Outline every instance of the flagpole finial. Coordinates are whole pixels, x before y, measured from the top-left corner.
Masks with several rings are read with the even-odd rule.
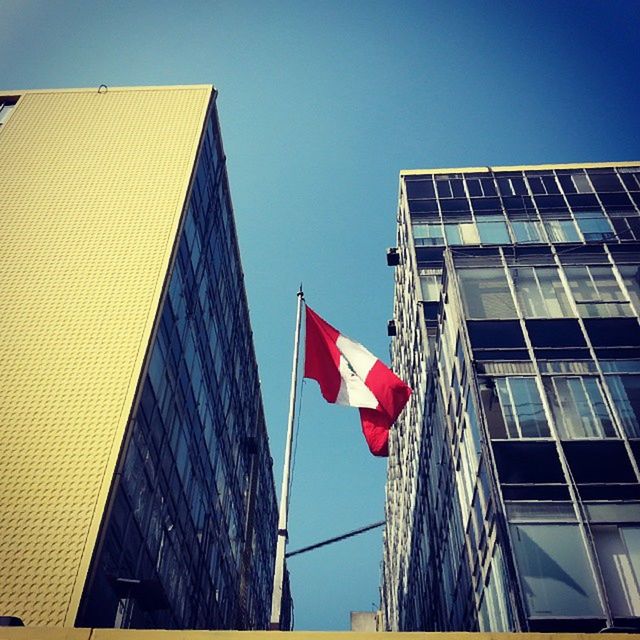
[[[304,295],[303,290],[302,283],[301,281],[299,288],[298,293],[297,291],[297,296],[302,298],[304,301]]]

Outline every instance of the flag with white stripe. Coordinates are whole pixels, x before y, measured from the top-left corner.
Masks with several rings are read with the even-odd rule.
[[[343,335],[307,306],[306,311],[306,328],[304,377],[314,379],[319,383],[323,397],[329,402],[359,408],[364,436],[372,453],[377,456],[388,456],[388,431],[405,406],[412,390],[377,358],[361,345]]]

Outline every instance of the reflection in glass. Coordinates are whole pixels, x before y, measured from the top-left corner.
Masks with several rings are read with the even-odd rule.
[[[479,244],[480,242],[478,231],[474,223],[461,223],[459,226],[462,238],[463,244]]]
[[[516,558],[523,584],[523,590],[529,616],[546,617],[571,616],[602,616],[602,606],[599,600],[593,575],[589,563],[584,544],[577,525],[568,525],[531,524],[533,525],[511,525],[511,529]]]
[[[511,226],[513,230],[517,243],[534,243],[542,241],[542,227],[540,221],[511,221]]]
[[[452,245],[462,245],[463,242],[459,225],[454,223],[454,224],[444,224],[445,235],[447,240],[447,244]]]
[[[624,431],[629,438],[640,438],[640,376],[636,375],[627,375],[625,376],[606,376],[606,381],[612,395],[613,403],[620,418]]]
[[[554,376],[544,380],[544,386],[547,394],[560,436],[566,439],[615,437],[616,433],[603,397],[598,379],[594,377],[584,377],[580,376],[566,377]]]
[[[557,220],[549,220],[545,221],[545,226],[550,242],[554,243],[573,242],[580,242],[580,237],[574,224],[573,220],[563,219]]]
[[[438,275],[426,274],[420,273],[420,281],[423,301],[434,302],[438,302],[440,295],[440,276]]]
[[[618,265],[618,269],[621,275],[630,298],[635,307],[637,313],[640,313],[640,268],[636,265]]]
[[[619,527],[615,525],[599,525],[592,528],[599,563],[607,594],[607,600],[614,616],[621,617],[640,616],[640,527]]]
[[[512,277],[518,300],[524,316],[528,318],[542,318],[569,317],[573,315],[566,293],[558,274],[558,270],[553,267],[518,267],[511,270]]]
[[[585,241],[602,241],[615,235],[611,225],[607,217],[600,211],[592,212],[580,212],[575,214],[578,225],[584,237]]]
[[[509,439],[510,438],[549,437],[550,433],[536,381],[534,377],[508,377],[506,378],[497,378],[495,382]]]
[[[500,216],[487,216],[477,219],[477,225],[480,239],[483,244],[510,244],[511,242],[507,229],[506,221]]]
[[[457,269],[460,284],[462,297],[467,317],[480,319],[499,318],[511,318],[516,317],[515,305],[509,289],[504,270],[500,268],[477,268],[473,269]]]
[[[441,224],[430,224],[420,223],[420,224],[412,224],[414,240],[416,246],[443,245],[444,243],[444,239]]]
[[[581,317],[604,317],[627,316],[632,315],[632,310],[616,279],[611,266],[604,265],[596,266],[579,265],[578,266],[565,267],[565,272]]]

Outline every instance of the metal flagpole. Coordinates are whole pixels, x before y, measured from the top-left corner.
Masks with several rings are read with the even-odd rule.
[[[297,297],[297,310],[290,395],[288,425],[284,457],[284,465],[281,492],[274,576],[270,628],[272,630],[281,630],[280,622],[282,612],[285,571],[285,556],[288,533],[287,529],[288,519],[290,474],[291,468],[291,454],[294,430],[295,408],[297,385],[297,376],[299,349],[299,340],[301,321],[301,313],[304,296],[301,284]]]

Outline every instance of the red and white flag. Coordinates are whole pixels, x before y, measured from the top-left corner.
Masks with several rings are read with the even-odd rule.
[[[323,397],[330,402],[359,408],[364,436],[373,455],[388,456],[388,431],[405,406],[412,390],[384,364],[360,344],[349,339],[325,321],[307,306],[306,311],[306,329],[304,377],[314,379],[319,383]]]

